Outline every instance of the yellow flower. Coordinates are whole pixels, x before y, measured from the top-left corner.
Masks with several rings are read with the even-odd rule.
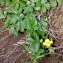
[[[46,39],[44,43],[43,41],[43,45],[47,47],[50,47],[53,42],[53,41],[48,40],[50,39]]]

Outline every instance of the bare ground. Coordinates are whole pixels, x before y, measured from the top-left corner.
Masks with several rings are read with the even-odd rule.
[[[0,63],[26,63],[30,61],[28,61],[29,59],[27,52],[26,54],[22,46],[17,44],[19,42],[25,41],[24,40],[25,34],[19,34],[18,37],[8,34],[10,33],[6,30],[4,30],[2,26],[3,26],[3,22],[1,20],[0,23]]]

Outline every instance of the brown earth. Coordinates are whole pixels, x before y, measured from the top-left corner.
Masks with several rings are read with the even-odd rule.
[[[49,13],[49,18],[48,16],[49,20],[49,26],[50,24],[49,28],[49,32],[51,33],[51,37],[52,35],[55,40],[56,40],[55,45],[56,46],[63,45],[63,5],[61,5],[57,7],[52,9],[51,10]]]
[[[42,63],[63,63],[63,5],[58,6],[56,7],[51,9],[47,14],[49,26],[48,29],[48,33],[49,37],[54,39],[54,47],[58,48],[57,49],[54,54],[49,56],[44,59],[43,59],[45,62]],[[47,61],[45,61],[45,60],[46,60]]]
[[[25,63],[29,62],[29,58],[27,52],[26,54],[22,46],[17,44],[18,42],[22,43],[20,42],[24,41],[25,34],[19,34],[18,37],[11,35],[10,35],[8,31],[3,29],[2,25],[3,27],[3,24],[1,20],[0,23],[0,63]]]

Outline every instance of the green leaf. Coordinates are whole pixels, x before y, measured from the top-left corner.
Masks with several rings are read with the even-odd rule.
[[[30,22],[27,22],[27,27],[26,25],[27,30],[31,30],[32,32],[32,29],[30,25]]]
[[[10,21],[10,24],[16,24],[17,20],[15,17],[12,17]]]
[[[18,21],[15,25],[16,30],[19,31],[20,29],[20,22]]]
[[[5,18],[2,10],[0,10],[0,19]]]
[[[24,21],[19,22],[21,23],[20,27],[20,31],[23,32],[24,32],[24,29],[26,29],[26,22]]]
[[[25,9],[24,12],[25,13],[33,12],[33,8],[30,6],[23,8]]]
[[[26,7],[26,5],[24,1],[21,1],[19,2],[20,6],[24,7],[22,8]]]
[[[46,13],[47,10],[45,6],[42,6],[41,11],[44,13]]]
[[[18,35],[18,31],[13,27],[15,26],[11,26],[10,30],[9,28],[10,33],[15,35],[16,37]]]
[[[22,13],[22,9],[24,9],[20,6],[19,10],[18,8],[18,13]]]
[[[27,2],[29,0],[24,0],[22,1]]]
[[[26,42],[30,43],[34,43],[34,39],[31,37],[27,37]]]
[[[39,37],[37,32],[35,31],[33,31],[33,34],[32,34],[36,42],[39,42]]]
[[[38,7],[35,7],[35,10],[40,10],[40,7],[36,6]]]
[[[38,61],[36,60],[34,60],[33,63],[38,63]]]
[[[16,2],[14,8],[16,10],[18,10],[19,6],[18,2],[17,4]]]
[[[57,0],[58,3],[61,4],[63,3],[63,0]]]
[[[53,7],[57,6],[57,1],[55,0],[50,0],[51,6]]]
[[[31,28],[35,30],[39,29],[37,27],[37,21],[36,20],[32,20],[30,23]]]
[[[0,4],[2,2],[6,2],[8,0],[0,0]]]
[[[38,55],[39,57],[39,54],[33,53],[30,55],[31,59],[35,60],[37,57]]]
[[[24,14],[20,14],[19,16],[21,20],[22,19],[25,17]]]
[[[31,44],[27,43],[29,45],[27,51],[29,51],[33,53],[37,52],[36,51],[33,45],[35,44],[33,43],[34,44],[30,43]]]
[[[46,28],[48,24],[45,20],[45,18],[41,18],[41,23],[43,28],[44,26]]]
[[[38,52],[40,45],[41,44],[37,43],[36,42],[35,47],[36,52]]]
[[[38,0],[30,0],[33,2],[38,2]]]
[[[45,4],[44,3],[46,4],[47,0],[41,0],[41,3]]]
[[[41,7],[42,5],[41,1],[37,1],[39,2],[36,2],[36,7]]]
[[[15,12],[14,9],[10,7],[7,7],[6,10],[8,14],[16,14],[16,10]]]
[[[50,9],[50,3],[46,3],[45,6],[47,9]]]
[[[44,53],[44,49],[39,49],[39,53],[38,51],[39,54]]]
[[[11,18],[7,18],[4,23],[4,28],[8,28],[9,27],[10,19]]]

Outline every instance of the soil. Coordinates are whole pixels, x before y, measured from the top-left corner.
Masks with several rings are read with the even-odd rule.
[[[8,34],[10,33],[6,30],[4,30],[2,26],[3,26],[3,23],[4,22],[0,21],[0,63],[26,63],[30,61],[30,60],[27,53],[25,52],[22,46],[17,44],[17,42],[19,42],[24,41],[25,34],[19,34],[18,37]]]
[[[0,63],[32,63],[30,58],[29,57],[28,53],[24,51],[23,47],[21,46],[23,45],[19,45],[18,42],[20,42],[20,44],[23,40],[24,41],[25,34],[19,34],[18,37],[11,35],[10,35],[8,31],[3,28],[3,23],[0,19]],[[49,20],[48,22],[49,24],[48,33],[49,37],[55,38],[54,39],[54,46],[57,47],[63,45],[63,5],[60,5],[60,6],[53,8],[47,13],[47,16]],[[42,59],[39,60],[39,63],[63,63],[63,49],[62,48],[58,50],[57,49],[55,54],[48,55]]]
[[[50,27],[49,25],[49,31],[54,38],[55,38],[56,42],[55,41],[55,46],[58,46],[62,44],[63,46],[63,5],[61,5],[57,7],[52,9],[51,10],[49,13],[49,23]]]

